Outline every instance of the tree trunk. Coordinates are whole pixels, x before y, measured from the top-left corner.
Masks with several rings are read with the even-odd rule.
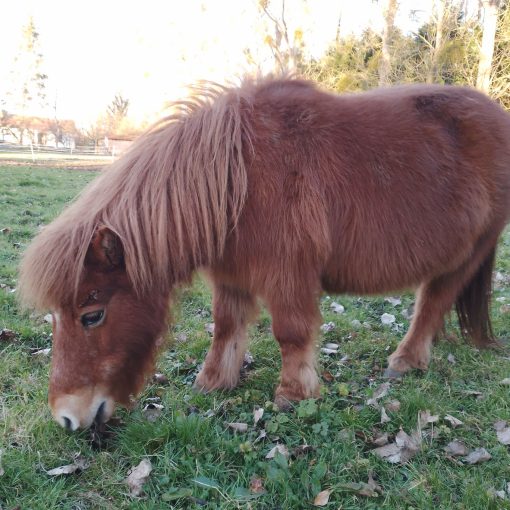
[[[394,22],[397,10],[397,0],[385,0],[384,13],[384,18],[385,22],[382,35],[382,43],[381,58],[379,64],[379,86],[385,86],[390,84],[391,61],[390,46],[393,38],[394,26]]]
[[[489,92],[490,86],[491,71],[494,49],[494,45],[497,23],[498,11],[500,0],[482,0],[484,13],[482,42],[480,50],[480,57],[476,85],[477,88],[487,93]]]
[[[436,29],[434,46],[431,52],[431,64],[426,78],[427,83],[433,83],[437,81],[440,75],[440,67],[439,63],[443,42],[443,29],[446,10],[446,0],[436,0],[436,14],[437,18],[436,23]]]

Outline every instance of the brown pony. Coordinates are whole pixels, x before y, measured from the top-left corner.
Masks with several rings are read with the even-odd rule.
[[[488,310],[492,270],[497,240],[510,215],[510,116],[485,96],[468,88],[433,86],[406,86],[344,96],[329,94],[304,81],[285,79],[246,80],[237,88],[203,87],[194,99],[179,104],[178,112],[160,122],[137,141],[129,152],[92,182],[74,202],[36,237],[23,258],[19,287],[24,304],[54,311],[54,339],[49,401],[56,420],[70,430],[88,426],[95,420],[107,420],[117,403],[125,404],[140,390],[166,325],[169,297],[174,286],[187,282],[199,268],[209,273],[214,289],[214,340],[195,385],[205,391],[236,387],[247,342],[246,327],[256,314],[259,299],[271,312],[273,333],[281,347],[282,371],[275,402],[281,404],[318,395],[319,384],[315,366],[314,341],[320,319],[318,300],[321,292],[368,294],[417,288],[416,310],[409,331],[389,360],[390,376],[428,367],[432,341],[442,327],[443,317],[455,304],[463,334],[481,347],[493,342]]]

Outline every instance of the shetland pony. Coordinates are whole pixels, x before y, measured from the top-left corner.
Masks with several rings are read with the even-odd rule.
[[[369,294],[416,288],[417,300],[410,329],[389,359],[389,376],[428,367],[433,339],[442,327],[444,315],[455,305],[463,335],[482,347],[493,342],[489,314],[492,269],[498,238],[510,215],[510,118],[497,104],[470,88],[435,86],[403,86],[350,95],[333,95],[305,81],[268,78],[256,81],[247,79],[238,87],[203,86],[193,99],[178,104],[177,112],[155,125],[133,145],[131,150],[97,177],[55,221],[39,232],[25,254],[21,266],[19,292],[24,305],[53,311],[53,353],[49,401],[55,419],[71,431],[109,418],[116,403],[126,404],[140,389],[154,359],[160,336],[165,329],[171,289],[189,281],[196,269],[206,270],[213,284],[214,340],[194,385],[204,391],[236,387],[247,342],[246,325],[256,317],[258,300],[264,302],[272,316],[272,331],[281,348],[282,372],[275,399],[279,405],[319,395],[314,340],[320,321],[318,302],[321,292]]]

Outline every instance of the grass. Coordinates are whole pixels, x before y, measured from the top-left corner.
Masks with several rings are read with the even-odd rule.
[[[204,326],[211,321],[209,291],[198,276],[192,286],[181,291],[170,336],[181,339],[162,354],[157,368],[169,378],[169,384],[148,384],[134,410],[117,412],[122,420],[102,449],[95,448],[88,431],[71,435],[52,422],[46,402],[49,358],[33,356],[32,351],[51,346],[51,329],[41,316],[21,312],[15,302],[16,270],[19,256],[40,225],[48,223],[95,174],[84,170],[0,166],[0,228],[10,228],[0,235],[0,328],[16,331],[16,340],[0,342],[0,444],[4,473],[0,478],[0,508],[45,509],[131,508],[282,509],[311,508],[315,495],[326,488],[332,491],[327,509],[469,509],[510,508],[510,502],[494,496],[510,482],[509,448],[499,443],[492,425],[498,420],[510,420],[509,387],[499,383],[510,375],[510,359],[507,350],[480,352],[459,342],[440,342],[434,349],[430,370],[424,374],[414,373],[393,384],[383,401],[399,400],[400,410],[388,412],[391,422],[380,425],[380,412],[365,403],[382,381],[381,371],[409,324],[401,313],[412,303],[412,295],[402,295],[402,305],[393,306],[382,298],[323,297],[321,305],[325,322],[334,322],[336,328],[320,336],[320,341],[340,344],[339,355],[319,355],[324,388],[322,400],[302,402],[290,413],[278,413],[270,402],[278,377],[280,360],[277,346],[270,334],[270,318],[265,311],[251,328],[251,351],[255,362],[236,391],[206,395],[195,394],[190,387],[211,340]],[[418,412],[427,409],[441,417],[433,426],[435,438],[425,438],[420,452],[405,465],[393,465],[373,455],[370,440],[376,430],[396,434],[401,427],[409,433],[416,428]],[[468,465],[446,457],[443,447],[453,439],[462,439],[469,448],[485,447],[493,458],[484,464]],[[145,486],[143,498],[130,497],[124,480],[129,469],[144,458],[149,458],[154,468]],[[78,452],[91,464],[81,473],[57,477],[48,476],[46,470],[72,462]],[[493,301],[494,330],[502,340],[510,336],[510,314],[502,309],[502,301]],[[353,490],[352,482],[366,482],[371,473],[383,491],[378,497],[363,497]],[[306,442],[312,450],[289,458],[278,454],[272,461],[264,458],[277,441],[292,451]],[[502,241],[496,268],[504,275],[510,274],[510,231]],[[142,407],[156,397],[164,407],[162,415],[152,423],[143,416]],[[510,301],[509,279],[502,280],[494,295]],[[384,312],[394,314],[400,331],[381,324],[380,317]],[[247,422],[248,432],[238,433],[226,429],[225,422]],[[263,419],[254,426],[252,412],[257,405],[265,408]],[[329,308],[333,299],[345,306],[345,313],[337,316]],[[260,480],[266,492],[260,494],[250,491],[252,480]],[[450,413],[464,423],[455,429],[443,418]],[[454,320],[447,332],[457,334]],[[264,429],[268,437],[256,440]],[[451,353],[456,363],[446,360]],[[479,397],[468,392],[479,391]]]

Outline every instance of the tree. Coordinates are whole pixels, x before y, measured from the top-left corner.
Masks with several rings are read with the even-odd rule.
[[[106,128],[107,134],[115,133],[120,130],[123,125],[126,121],[128,113],[129,105],[129,101],[130,100],[123,98],[121,94],[116,94],[114,98],[111,103],[107,106],[106,115]]]
[[[395,29],[394,22],[398,6],[396,0],[386,0],[386,4],[383,11],[385,23],[383,29],[382,40],[381,55],[379,63],[379,85],[384,86],[390,83],[391,62],[390,47]]]
[[[24,137],[27,133],[33,140],[33,134],[30,129],[30,115],[39,114],[47,109],[46,90],[47,75],[43,73],[43,57],[40,50],[39,37],[33,18],[30,17],[27,25],[23,27],[21,44],[10,74],[10,84],[6,104],[6,109],[24,119],[19,128],[19,140],[22,144]]]
[[[446,13],[447,11],[446,0],[436,0],[435,3],[436,15],[435,38],[434,43],[430,50],[431,56],[431,63],[427,75],[427,83],[433,83],[437,81],[441,73],[440,65],[441,53],[443,49],[443,33]]]
[[[482,0],[484,16],[483,25],[483,35],[480,50],[480,56],[476,86],[481,90],[488,93],[490,88],[492,63],[498,15],[498,9],[500,4],[500,0]]]

